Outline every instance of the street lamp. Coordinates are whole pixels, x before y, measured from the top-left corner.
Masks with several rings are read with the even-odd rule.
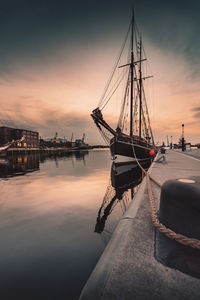
[[[185,146],[184,133],[184,124],[182,124],[182,151],[185,151]]]

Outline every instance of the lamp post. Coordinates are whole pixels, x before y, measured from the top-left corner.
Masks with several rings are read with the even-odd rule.
[[[182,124],[182,151],[185,151],[185,146],[184,133],[184,124]]]

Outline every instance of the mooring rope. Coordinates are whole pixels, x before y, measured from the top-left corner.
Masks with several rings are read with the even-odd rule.
[[[145,174],[147,179],[147,183],[148,193],[150,203],[151,213],[151,217],[153,224],[160,232],[164,234],[169,238],[178,242],[186,246],[189,246],[196,249],[200,249],[200,240],[194,238],[190,238],[184,235],[180,234],[179,234],[168,228],[159,221],[157,214],[155,205],[155,201],[152,190],[151,184],[151,180],[155,183],[161,188],[161,184],[151,176],[149,174],[141,165],[138,160],[135,153],[134,145],[132,143],[132,147],[134,155],[134,156],[138,165]]]

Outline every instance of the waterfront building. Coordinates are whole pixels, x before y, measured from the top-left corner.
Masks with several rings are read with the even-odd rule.
[[[23,136],[24,138],[24,140],[13,145],[12,147],[25,148],[38,148],[39,146],[39,133],[35,131],[32,131],[24,129],[20,129],[3,126],[1,126],[0,129],[0,145],[4,145],[12,141],[13,140],[20,140]]]

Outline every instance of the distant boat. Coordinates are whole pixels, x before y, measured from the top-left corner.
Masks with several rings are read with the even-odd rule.
[[[75,142],[75,147],[79,150],[84,150],[91,149],[92,147],[88,145],[90,144],[86,144],[84,140],[85,140],[85,133],[83,133],[83,135],[82,139],[76,139]]]
[[[143,64],[147,59],[144,52],[141,35],[139,37],[135,22],[134,15],[133,13],[132,16],[129,28],[119,56],[117,60],[103,95],[97,108],[93,110],[91,115],[96,125],[105,139],[109,142],[111,153],[114,159],[119,156],[135,158],[135,154],[138,159],[148,159],[156,154],[158,150],[154,142],[153,133],[151,127],[145,94],[143,81],[153,76],[143,74]],[[102,111],[111,99],[119,87],[125,76],[126,78],[126,83],[124,86],[124,94],[119,118],[117,128],[113,129],[104,119]],[[127,63],[120,66],[120,60],[129,36],[130,36],[130,50]],[[123,68],[117,80],[113,83],[114,74],[119,72],[119,68]],[[127,123],[129,126],[129,133],[127,130]]]

